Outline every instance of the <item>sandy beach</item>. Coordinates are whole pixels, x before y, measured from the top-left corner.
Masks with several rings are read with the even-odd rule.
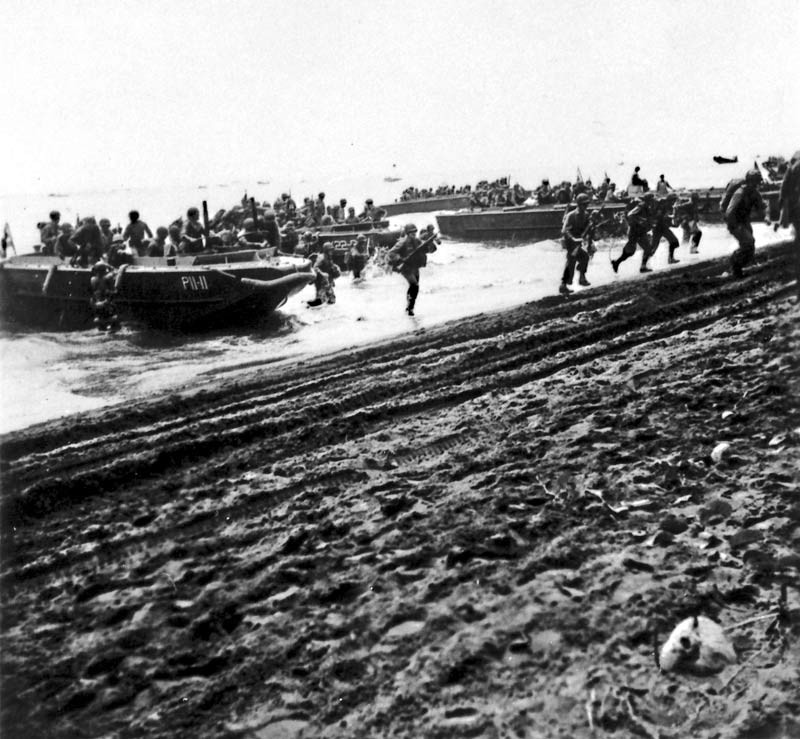
[[[800,736],[800,555],[800,464],[800,304],[791,272],[788,241],[760,249],[744,280],[730,280],[727,260],[717,259],[453,322],[321,358],[251,364],[210,384],[59,419],[0,437],[2,472],[2,736],[57,737],[522,737],[700,737],[721,739]],[[705,678],[660,672],[653,651],[680,620],[690,615],[707,615],[727,629],[739,662]]]

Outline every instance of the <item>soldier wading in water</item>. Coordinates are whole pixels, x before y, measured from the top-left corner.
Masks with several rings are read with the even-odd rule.
[[[395,271],[400,272],[408,283],[406,312],[409,316],[413,316],[416,299],[419,292],[420,269],[427,265],[427,254],[436,251],[435,234],[429,235],[423,242],[416,237],[417,229],[414,224],[407,224],[404,229],[404,234],[387,254],[389,263]]]
[[[114,289],[112,283],[116,272],[103,258],[93,265],[91,272],[92,276],[90,281],[92,292],[91,304],[94,315],[94,323],[100,331],[116,331],[121,327],[114,300]]]

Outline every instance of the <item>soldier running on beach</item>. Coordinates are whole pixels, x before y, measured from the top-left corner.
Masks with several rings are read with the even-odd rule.
[[[794,153],[784,175],[779,194],[779,208],[780,216],[778,225],[784,228],[792,226],[794,230],[794,249],[795,271],[798,292],[800,295],[800,149]]]
[[[394,270],[400,272],[409,284],[406,296],[406,313],[410,316],[414,316],[414,308],[419,291],[420,269],[427,265],[427,254],[436,252],[435,234],[427,236],[423,242],[416,237],[417,229],[414,224],[407,224],[404,228],[404,234],[390,250],[387,257]]]
[[[648,232],[651,228],[650,219],[650,207],[654,199],[654,193],[646,192],[640,200],[634,201],[634,206],[627,216],[629,226],[628,231],[628,238],[621,255],[611,262],[613,270],[617,274],[620,263],[631,257],[635,253],[637,244],[643,250],[640,272],[645,273],[653,271],[647,265],[651,252],[651,244]]]
[[[674,213],[674,223],[682,228],[683,235],[682,240],[684,244],[690,242],[690,253],[694,254],[698,253],[699,243],[703,234],[699,226],[699,204],[700,198],[699,193],[693,191],[688,199],[681,199],[675,204]]]
[[[586,276],[594,234],[594,222],[588,210],[590,199],[589,194],[583,193],[578,195],[576,199],[577,207],[566,216],[562,231],[562,244],[566,252],[566,262],[559,290],[561,294],[569,294],[573,291],[568,286],[572,284],[576,265],[580,276],[578,283],[582,286],[589,286]]]
[[[736,239],[739,245],[731,256],[731,267],[734,278],[741,278],[743,274],[743,268],[752,262],[755,254],[755,241],[750,220],[753,210],[762,219],[765,215],[766,207],[757,185],[762,181],[761,173],[755,169],[751,169],[746,174],[744,184],[738,187],[732,196],[725,212],[725,220],[729,231]]]
[[[673,255],[679,244],[678,240],[671,229],[673,207],[677,199],[677,194],[671,193],[664,197],[659,197],[655,201],[652,232],[651,239],[651,255],[655,253],[662,238],[666,239],[669,250],[668,264],[672,264],[680,262]]]

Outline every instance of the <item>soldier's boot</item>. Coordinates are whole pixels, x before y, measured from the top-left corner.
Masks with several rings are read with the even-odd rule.
[[[415,297],[408,293],[407,298],[407,304],[406,311],[407,315],[412,316],[414,315]]]

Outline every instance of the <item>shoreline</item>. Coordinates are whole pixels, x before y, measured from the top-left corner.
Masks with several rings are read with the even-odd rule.
[[[796,584],[798,531],[797,476],[800,309],[790,271],[790,242],[760,248],[744,281],[722,278],[728,260],[718,259],[477,316],[306,361],[287,373],[294,359],[244,370],[220,384],[46,422],[0,437],[3,467],[3,715],[3,732],[40,729],[51,736],[92,735],[255,737],[300,736],[596,736],[596,729],[667,736],[745,736],[746,731],[798,732],[798,650],[784,650],[759,621],[736,632],[741,664],[703,682],[657,672],[651,660],[653,630],[665,635],[684,615],[704,613],[726,626],[767,613],[787,582],[789,623],[781,627],[785,644],[797,645],[800,602]],[[718,465],[708,455],[720,440],[731,450]]]

